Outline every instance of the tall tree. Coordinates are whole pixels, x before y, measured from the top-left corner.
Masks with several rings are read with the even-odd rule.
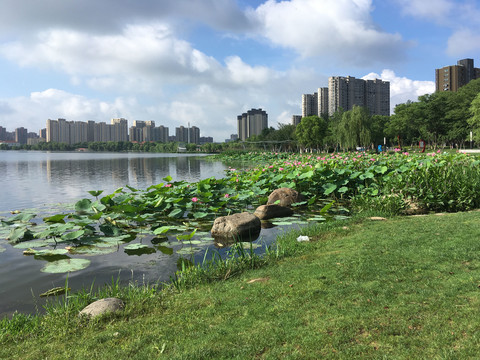
[[[358,146],[366,148],[371,145],[371,132],[370,128],[371,124],[371,117],[366,108],[357,106],[354,106],[352,110],[343,113],[341,121],[338,128],[341,146],[345,149],[352,149]]]
[[[327,133],[327,128],[328,128],[326,120],[315,115],[302,118],[301,122],[297,126],[295,130],[295,137],[298,143],[305,148],[309,148],[310,150],[317,149],[317,150],[324,144],[324,140]]]

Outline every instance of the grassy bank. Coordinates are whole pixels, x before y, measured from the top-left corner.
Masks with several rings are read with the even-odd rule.
[[[352,219],[347,222],[309,228],[301,234],[310,236],[312,241],[299,243],[295,240],[299,233],[292,233],[278,240],[286,255],[257,264],[257,269],[242,268],[237,274],[224,268],[224,281],[203,281],[179,292],[173,287],[166,291],[159,292],[147,287],[121,289],[114,284],[101,295],[118,295],[126,301],[125,312],[90,321],[80,320],[76,315],[83,302],[81,297],[67,304],[49,309],[47,316],[35,317],[17,316],[12,320],[2,320],[0,334],[0,359],[7,359],[151,359],[253,359],[384,358],[477,358],[480,344],[480,326],[475,316],[480,303],[480,211],[418,217],[402,217],[379,221]],[[83,297],[85,302],[91,300],[86,292]]]

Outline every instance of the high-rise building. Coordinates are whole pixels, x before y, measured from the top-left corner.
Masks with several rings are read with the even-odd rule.
[[[27,144],[27,134],[28,132],[26,128],[21,127],[15,129],[15,142],[19,144]]]
[[[194,126],[193,126],[189,128],[189,143],[199,144],[200,142],[200,130],[198,127]]]
[[[356,79],[355,77],[329,77],[328,98],[329,104],[327,113],[331,116],[341,109],[347,111],[351,110],[355,106],[359,106],[367,108],[371,115],[390,115],[390,83],[379,79],[371,80]]]
[[[262,132],[262,130],[268,128],[268,115],[265,111],[261,109],[252,109],[241,115],[237,116],[237,126],[239,139],[244,141],[253,135],[260,135]]]
[[[324,88],[319,88],[317,94],[318,94],[317,101],[317,107],[318,111],[317,116],[321,117],[322,115],[326,115],[328,114],[329,104],[329,91],[328,87],[322,87]]]
[[[313,93],[315,94],[303,94],[302,97],[302,117],[312,116],[313,115],[318,115],[318,93]]]
[[[185,126],[175,127],[175,137],[177,142],[181,142],[188,143],[188,128],[184,127]]]
[[[128,141],[128,122],[126,119],[122,118],[114,118],[112,119],[111,120],[111,125],[113,125],[112,134],[113,135],[111,141],[117,142],[122,141]]]
[[[435,69],[435,76],[436,90],[437,92],[444,91],[449,91],[456,92],[461,87],[473,80],[480,78],[480,69],[474,67],[474,59],[463,59],[457,61],[457,65],[446,66],[440,69]]]
[[[6,140],[6,128],[5,128],[1,126],[0,127],[0,140]]]
[[[301,122],[302,116],[303,115],[292,115],[292,125],[296,126]]]

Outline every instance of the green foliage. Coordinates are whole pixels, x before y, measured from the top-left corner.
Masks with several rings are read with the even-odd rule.
[[[316,116],[309,116],[303,118],[296,128],[295,133],[295,137],[300,145],[306,148],[315,149],[319,149],[323,145],[327,132],[328,127],[327,123],[323,118]]]

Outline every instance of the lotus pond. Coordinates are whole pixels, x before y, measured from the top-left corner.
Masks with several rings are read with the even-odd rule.
[[[167,175],[161,182],[142,190],[126,185],[106,195],[102,190],[90,190],[87,197],[76,202],[71,208],[50,214],[41,214],[25,211],[0,218],[0,251],[10,255],[12,260],[0,265],[14,275],[15,282],[21,282],[30,293],[26,300],[36,299],[39,294],[55,286],[61,286],[68,275],[71,288],[89,287],[94,283],[98,285],[115,280],[119,276],[125,281],[168,281],[178,268],[192,262],[199,262],[215,253],[226,256],[232,243],[212,238],[209,231],[216,217],[243,211],[253,211],[259,205],[266,203],[268,195],[278,187],[291,187],[303,194],[306,200],[293,206],[297,209],[294,217],[270,220],[264,223],[259,238],[239,240],[241,246],[250,251],[262,252],[273,243],[279,231],[329,219],[342,219],[350,213],[344,206],[332,206],[333,202],[355,207],[357,211],[375,208],[384,211],[401,212],[412,202],[416,202],[429,211],[457,211],[480,207],[480,174],[478,158],[463,154],[444,154],[437,152],[426,154],[411,154],[399,152],[388,154],[370,154],[359,152],[346,154],[304,155],[285,153],[249,153],[222,157],[227,163],[242,161],[257,165],[247,170],[228,169],[224,178],[207,178],[197,182],[175,181]],[[34,283],[25,278],[21,267],[16,267],[14,254],[22,253],[30,259],[29,264],[44,275],[35,277]],[[15,309],[4,309],[4,314]]]

